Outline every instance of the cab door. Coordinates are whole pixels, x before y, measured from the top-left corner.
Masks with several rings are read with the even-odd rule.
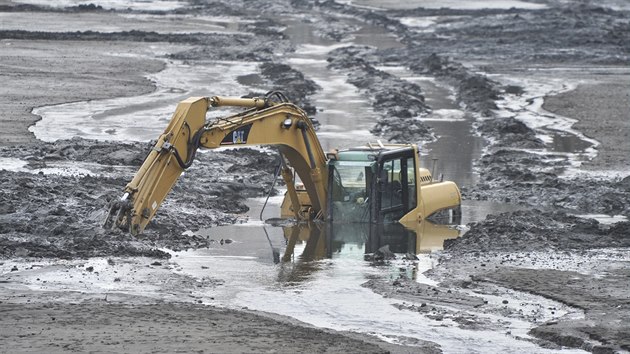
[[[377,170],[373,178],[371,191],[373,203],[372,204],[372,222],[381,223],[396,222],[411,210],[416,207],[416,169],[414,156],[415,152],[413,148],[405,148],[397,150],[381,152],[377,157],[376,166]]]

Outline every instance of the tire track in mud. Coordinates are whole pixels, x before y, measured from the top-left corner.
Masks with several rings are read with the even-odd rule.
[[[346,72],[348,77],[347,81],[357,87],[371,99],[374,110],[382,113],[376,124],[370,131],[374,135],[381,136],[394,143],[407,143],[433,140],[431,130],[423,123],[417,119],[427,114],[431,110],[426,103],[420,86],[383,71],[376,68],[362,57],[370,56],[371,48],[353,46],[335,49],[329,53],[329,68]]]

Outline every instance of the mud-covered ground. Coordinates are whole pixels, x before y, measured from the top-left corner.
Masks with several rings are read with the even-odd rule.
[[[184,231],[237,222],[238,214],[248,210],[243,202],[247,198],[265,196],[271,188],[277,158],[275,154],[248,149],[232,151],[200,153],[196,163],[183,176],[156,217],[159,222],[152,222],[140,238],[136,238],[121,230],[106,230],[98,226],[104,221],[109,204],[121,195],[120,187],[126,184],[143,161],[152,144],[115,144],[79,139],[73,139],[33,147],[15,146],[1,148],[4,154],[29,161],[22,172],[0,171],[2,190],[2,244],[0,248],[3,258],[22,257],[57,257],[62,258],[118,256],[150,256],[162,258],[170,255],[157,249],[166,247],[175,250],[204,247],[216,241],[194,235],[184,235]],[[92,164],[97,172],[85,175],[71,169],[72,163]],[[59,166],[66,175],[44,174],[49,166]],[[33,173],[32,169],[44,170],[40,173]],[[124,165],[122,171],[113,169]],[[198,216],[207,213],[205,217]]]
[[[108,352],[143,353],[197,352],[230,353],[274,352],[279,353],[310,352],[334,353],[343,352],[387,353],[393,351],[408,352],[395,346],[357,335],[304,326],[285,319],[264,317],[251,312],[217,308],[205,305],[181,302],[164,302],[122,295],[94,298],[85,295],[69,296],[58,293],[22,293],[16,290],[15,296],[21,304],[0,303],[3,315],[1,340],[3,344],[3,352]]]
[[[194,166],[184,174],[142,237],[134,238],[118,230],[105,230],[99,227],[109,202],[118,196],[151,147],[150,143],[122,143],[72,138],[49,143],[39,142],[27,128],[39,119],[31,110],[46,105],[145,94],[157,89],[147,76],[160,72],[171,60],[194,66],[213,60],[256,63],[258,71],[238,77],[239,82],[255,83],[254,95],[278,88],[316,117],[319,109],[311,97],[323,88],[283,60],[296,49],[286,33],[286,20],[292,17],[310,25],[316,37],[341,44],[353,41],[358,26],[375,26],[391,34],[397,43],[384,48],[357,45],[340,47],[327,53],[328,69],[345,75],[380,116],[369,131],[391,142],[428,142],[440,138],[428,118],[433,111],[422,84],[392,74],[386,67],[403,66],[413,75],[431,78],[453,92],[451,98],[471,122],[471,134],[484,138],[485,150],[474,162],[478,183],[460,186],[465,199],[517,204],[524,210],[496,215],[468,225],[467,234],[446,244],[444,250],[433,255],[437,264],[427,275],[440,284],[426,287],[403,277],[397,280],[375,279],[363,285],[380,294],[423,305],[399,305],[399,310],[414,311],[434,322],[450,318],[463,328],[502,332],[502,326],[479,314],[497,314],[531,323],[530,337],[542,349],[576,348],[594,352],[630,351],[630,306],[627,295],[630,236],[628,220],[604,225],[582,214],[599,214],[630,217],[630,100],[628,62],[630,58],[630,11],[612,1],[537,1],[547,8],[469,9],[374,9],[375,2],[338,3],[333,1],[279,0],[218,2],[188,1],[173,9],[104,8],[99,6],[51,7],[0,1],[0,13],[6,20],[0,27],[0,145],[0,223],[0,259],[72,259],[143,256],[168,259],[168,251],[205,247],[216,241],[196,234],[197,229],[241,221],[245,198],[263,196],[270,190],[277,159],[273,151],[245,150],[200,153]],[[215,340],[221,351],[327,351],[331,352],[438,351],[437,345],[422,342],[411,348],[393,347],[384,344],[246,314],[187,304],[135,304],[128,299],[112,304],[92,299],[73,299],[79,304],[68,306],[49,297],[4,290],[1,304],[9,319],[1,340],[12,351],[77,351],[96,350],[151,351],[137,342],[142,330],[114,340],[111,326],[94,328],[77,339],[53,347],[37,346],[78,327],[69,319],[88,318],[85,311],[126,324],[126,318],[150,332],[155,341],[169,342],[160,333],[170,328],[215,326],[219,335],[209,338],[206,331],[185,332],[194,339],[170,349],[205,350],[194,342]],[[506,296],[514,291],[548,299],[574,310],[568,315],[549,318],[505,301],[493,304],[488,298]],[[219,30],[201,21],[192,30],[184,17],[199,14],[242,19]],[[509,103],[523,101],[532,106],[543,98],[541,118],[552,119],[543,126],[525,118]],[[584,135],[571,137],[568,149],[560,145],[559,116],[577,119],[572,129]],[[544,92],[548,97],[537,97],[530,81],[520,79],[559,81],[560,92]],[[134,311],[154,317],[160,324],[135,322]],[[12,325],[25,316],[38,325]],[[230,327],[248,320],[257,325],[253,327]],[[30,18],[48,18],[40,27]],[[19,303],[25,298],[44,305]],[[273,345],[260,338],[274,337]]]

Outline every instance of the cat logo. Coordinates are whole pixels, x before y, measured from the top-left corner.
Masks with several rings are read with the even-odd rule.
[[[232,140],[233,144],[243,144],[245,141],[244,137],[245,133],[244,131],[237,131],[239,130],[232,132]]]
[[[221,142],[221,145],[229,145],[242,144],[246,144],[248,137],[252,124],[250,124],[239,128],[227,134]]]

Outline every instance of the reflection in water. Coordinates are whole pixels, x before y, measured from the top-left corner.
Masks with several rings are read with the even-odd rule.
[[[402,254],[420,254],[442,249],[445,240],[460,237],[460,230],[449,224],[437,224],[425,220],[419,224],[416,230],[410,230],[398,223],[377,224],[363,223],[305,223],[283,227],[284,236],[286,241],[285,251],[281,258],[283,263],[291,262],[282,267],[278,277],[279,282],[295,283],[303,281],[308,278],[321,267],[321,263],[316,261],[328,258],[339,258],[351,256],[372,254],[384,248],[393,253]],[[296,245],[303,245],[297,249],[302,249],[301,254],[296,254]]]

